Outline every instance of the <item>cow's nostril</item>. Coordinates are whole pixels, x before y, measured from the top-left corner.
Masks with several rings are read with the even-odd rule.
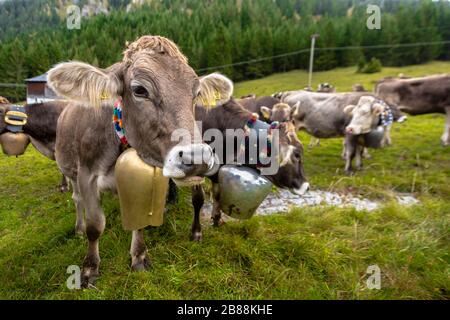
[[[179,151],[178,155],[179,155],[180,158],[182,158],[184,154],[183,151]]]

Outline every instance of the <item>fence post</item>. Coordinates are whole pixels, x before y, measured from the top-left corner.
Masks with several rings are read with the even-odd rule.
[[[314,57],[314,53],[316,38],[320,37],[319,36],[319,34],[313,34],[311,37],[311,45],[310,60],[309,71],[309,75],[308,88],[312,90],[312,77],[313,69]]]

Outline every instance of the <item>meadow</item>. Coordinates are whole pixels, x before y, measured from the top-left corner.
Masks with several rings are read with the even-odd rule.
[[[304,133],[298,133],[305,146],[305,170],[313,189],[330,190],[344,194],[349,193],[383,202],[382,208],[370,212],[336,207],[294,208],[289,212],[265,217],[254,217],[248,221],[228,222],[220,228],[212,228],[207,221],[203,221],[203,240],[200,244],[188,241],[192,212],[189,189],[183,189],[177,204],[168,206],[164,226],[146,231],[146,240],[153,266],[148,272],[131,273],[129,253],[131,234],[122,230],[118,202],[114,195],[104,195],[103,202],[107,223],[105,232],[100,241],[101,275],[94,288],[87,290],[69,290],[66,285],[68,265],[81,265],[87,246],[87,239],[74,236],[75,209],[70,194],[58,192],[59,175],[56,164],[29,147],[26,154],[16,159],[0,155],[0,298],[5,299],[450,299],[450,148],[439,145],[444,123],[444,115],[411,116],[402,124],[395,124],[392,132],[393,146],[382,150],[371,150],[372,159],[366,160],[364,169],[353,176],[345,176],[340,155],[342,139],[322,140],[320,147],[307,148],[310,138]],[[330,82],[340,91],[348,91],[355,82],[371,90],[375,81],[385,76],[402,73],[413,76],[450,72],[450,63],[434,62],[429,64],[399,68],[384,68],[382,72],[370,75],[356,74],[354,68],[342,68],[314,74],[314,87],[321,82]],[[256,80],[236,84],[235,96],[252,93],[263,95],[281,91],[303,88],[307,81],[307,72],[293,71]],[[368,266],[378,265],[381,271],[381,290],[369,290],[366,285]],[[395,201],[395,195],[409,193],[420,199],[420,204],[405,208]]]

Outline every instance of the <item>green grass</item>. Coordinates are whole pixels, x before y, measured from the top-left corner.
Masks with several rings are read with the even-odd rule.
[[[106,230],[101,239],[101,276],[94,290],[72,291],[66,288],[67,266],[81,264],[86,251],[87,239],[73,236],[75,210],[70,195],[57,192],[59,177],[56,165],[31,148],[19,159],[0,156],[0,298],[13,299],[444,299],[450,298],[450,233],[450,149],[441,147],[439,141],[445,119],[440,115],[410,117],[406,123],[394,126],[392,137],[394,145],[388,149],[372,151],[373,160],[365,160],[365,169],[351,178],[343,174],[343,163],[339,156],[343,142],[339,139],[322,140],[322,145],[305,153],[306,171],[313,187],[341,192],[348,192],[385,202],[385,206],[374,212],[358,212],[352,209],[324,208],[293,209],[290,213],[264,217],[256,217],[244,222],[230,222],[217,230],[204,223],[204,242],[195,244],[189,241],[191,210],[189,191],[184,189],[177,205],[168,207],[165,224],[159,228],[146,231],[146,240],[153,263],[150,272],[130,273],[129,249],[131,234],[122,230],[117,199],[110,195],[104,195],[103,207],[107,218]],[[377,78],[402,72],[411,76],[450,71],[450,63],[434,63],[426,65],[382,70],[383,74],[367,75],[355,74],[352,67],[314,74],[316,82],[330,81],[342,91],[348,90],[355,81],[368,86]],[[237,85],[237,96],[248,93],[266,94],[305,86],[306,73],[295,71]],[[366,285],[366,268],[376,264],[382,269],[382,290],[367,290]],[[408,208],[400,206],[392,199],[397,192],[412,193],[421,200],[421,204]],[[307,145],[310,137],[301,132],[301,140]]]

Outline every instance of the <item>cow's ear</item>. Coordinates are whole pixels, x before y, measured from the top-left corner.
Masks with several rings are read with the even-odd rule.
[[[50,87],[59,95],[69,99],[86,103],[90,106],[96,107],[100,105],[103,100],[114,100],[119,96],[122,90],[122,83],[118,74],[118,68],[113,71],[105,71],[88,64],[79,62],[69,62],[58,64],[48,72],[48,82]]]
[[[271,117],[272,112],[271,109],[265,106],[262,106],[260,109],[260,110],[262,114],[265,119],[269,120]]]
[[[205,106],[213,106],[222,104],[226,102],[231,99],[233,93],[234,87],[233,82],[228,78],[218,73],[214,73],[200,78],[200,84],[199,101]]]
[[[352,111],[357,107],[354,105],[349,105],[345,107],[343,111],[344,111],[345,114],[350,115],[354,112]]]
[[[377,103],[373,105],[372,110],[373,115],[377,116],[381,114],[384,110],[384,109],[383,105],[382,105],[378,103]]]

